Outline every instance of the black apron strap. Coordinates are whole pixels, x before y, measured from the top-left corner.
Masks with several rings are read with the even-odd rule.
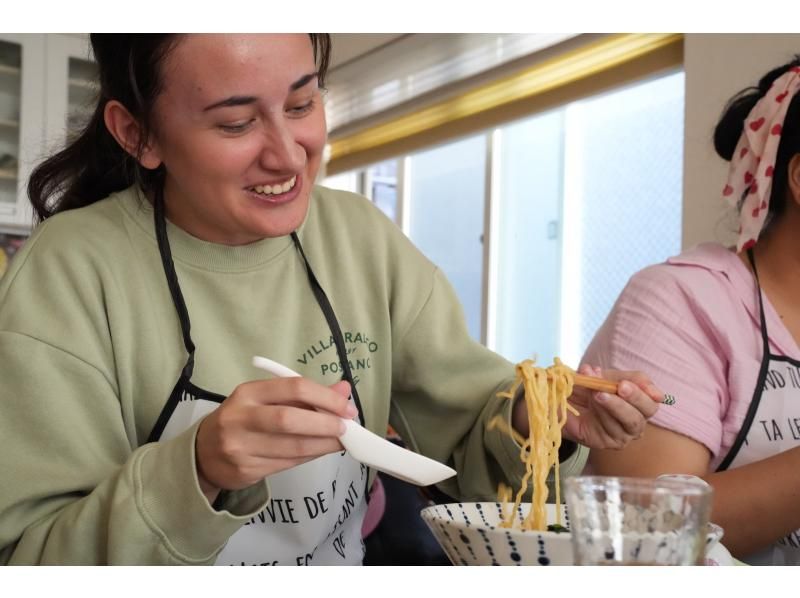
[[[166,219],[164,213],[163,186],[158,186],[155,193],[154,204],[154,210],[155,232],[163,266],[171,296],[179,318],[184,342],[188,357],[182,376],[187,380],[191,378],[194,364],[195,346],[191,338],[190,331],[191,326],[187,308],[181,290],[176,273],[166,230]]]
[[[155,231],[163,267],[172,299],[178,315],[185,347],[188,355],[186,363],[177,382],[174,387],[149,436],[147,442],[154,442],[159,440],[178,404],[183,400],[192,400],[203,399],[220,403],[226,398],[219,394],[204,390],[191,383],[195,354],[195,346],[191,338],[190,329],[190,320],[185,302],[179,284],[172,257],[166,229],[166,220],[164,214],[163,187],[159,186],[156,191],[154,201],[154,217]]]
[[[296,232],[292,232],[291,236],[305,264],[312,290],[331,330],[342,367],[344,379],[348,381],[351,386],[352,395],[359,414],[361,424],[366,425],[362,407],[348,361],[344,339],[332,307],[325,293],[313,272],[305,254]]]
[[[356,386],[349,364],[343,336],[333,309],[322,287],[315,276],[303,249],[298,236],[296,232],[292,232],[291,236],[305,264],[310,284],[313,292],[331,330],[342,367],[343,376],[350,384],[352,397],[357,408],[360,422],[362,426],[366,426],[364,414]],[[368,505],[371,500],[369,478],[369,468],[367,468],[365,478],[365,498]]]
[[[719,465],[716,471],[724,471],[730,466],[740,450],[746,439],[758,409],[763,392],[770,359],[769,340],[763,303],[763,294],[760,284],[752,248],[747,250],[747,255],[752,267],[758,293],[760,324],[763,346],[763,355],[757,381],[749,407],[741,427],[728,453]]]

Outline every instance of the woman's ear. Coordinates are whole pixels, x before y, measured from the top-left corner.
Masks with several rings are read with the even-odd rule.
[[[791,197],[796,204],[800,205],[800,153],[796,153],[790,160],[787,169],[788,186]]]
[[[146,143],[142,150],[142,155],[138,155],[140,137],[142,133],[140,125],[123,104],[116,100],[111,100],[106,103],[104,110],[104,119],[107,129],[124,150],[139,161],[144,168],[152,170],[160,166],[162,161],[155,147],[150,143]]]

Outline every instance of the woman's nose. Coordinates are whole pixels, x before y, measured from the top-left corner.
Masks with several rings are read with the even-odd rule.
[[[287,172],[297,172],[304,166],[305,152],[303,147],[298,141],[291,129],[282,123],[270,123],[265,132],[263,145],[260,156],[260,164],[265,170]]]

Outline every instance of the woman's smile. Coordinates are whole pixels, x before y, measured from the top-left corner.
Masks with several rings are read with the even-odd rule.
[[[271,204],[285,204],[294,200],[298,195],[302,189],[302,178],[295,175],[283,182],[261,184],[246,188],[248,195],[256,199],[256,201]]]

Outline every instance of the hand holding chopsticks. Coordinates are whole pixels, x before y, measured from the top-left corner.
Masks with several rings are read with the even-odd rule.
[[[646,373],[639,371],[625,371],[595,367],[584,363],[578,372],[572,372],[574,387],[568,403],[579,411],[579,416],[568,415],[563,431],[564,436],[590,448],[603,449],[620,449],[643,435],[648,422],[657,412],[660,405],[674,403],[653,382]]]
[[[562,437],[592,449],[620,449],[642,436],[649,420],[657,413],[660,403],[671,404],[675,401],[663,393],[644,372],[603,369],[583,363],[577,373],[557,360],[553,368],[535,368],[530,360],[517,365],[519,376],[526,373],[524,368],[534,368],[548,376],[569,377],[573,383],[572,391],[567,400],[566,412],[560,411],[566,417],[562,430]],[[515,401],[512,414],[512,426],[524,437],[531,432],[527,401]],[[557,388],[547,391],[548,396],[565,397]],[[526,384],[534,384],[529,372]],[[535,384],[539,385],[543,381],[539,379]]]

